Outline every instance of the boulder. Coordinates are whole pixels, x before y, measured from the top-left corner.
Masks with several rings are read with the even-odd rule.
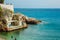
[[[13,15],[12,20],[16,20],[19,21],[19,16],[17,15]]]
[[[7,28],[7,23],[6,19],[2,18],[0,18],[0,30],[5,30],[6,26]]]
[[[26,23],[29,24],[37,24],[41,22],[40,20],[37,20],[33,18],[28,18],[30,19],[26,20]]]
[[[19,24],[19,22],[17,21],[15,22],[11,22],[11,25],[14,26],[18,26]]]
[[[30,18],[26,16],[21,16],[21,18],[20,19],[27,24],[37,24],[41,22],[43,21],[37,20],[34,18]]]

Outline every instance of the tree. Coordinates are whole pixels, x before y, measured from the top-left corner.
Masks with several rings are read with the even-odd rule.
[[[0,0],[0,4],[1,2],[3,5],[4,1],[5,0]]]

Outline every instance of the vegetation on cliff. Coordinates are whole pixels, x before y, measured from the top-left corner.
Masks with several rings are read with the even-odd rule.
[[[4,0],[0,0],[0,3],[4,3]]]
[[[21,28],[23,28],[27,27],[28,24],[38,24],[40,22],[42,21],[37,20],[34,18],[30,18],[20,13],[18,14],[19,13],[13,14],[15,13],[11,10],[7,8],[3,8],[6,6],[2,7],[0,5],[0,29],[4,30],[5,31],[11,30],[9,31]],[[12,26],[12,27],[11,28],[11,26]],[[14,27],[13,28],[13,26],[14,26]],[[9,30],[9,28],[10,28],[10,29]]]

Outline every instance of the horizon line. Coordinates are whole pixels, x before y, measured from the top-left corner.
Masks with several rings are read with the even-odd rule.
[[[60,9],[60,8],[19,8],[22,9]]]

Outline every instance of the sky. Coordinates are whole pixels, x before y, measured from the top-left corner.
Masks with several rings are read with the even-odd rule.
[[[5,0],[5,3],[12,3],[13,4],[15,8],[60,8],[60,0]]]

